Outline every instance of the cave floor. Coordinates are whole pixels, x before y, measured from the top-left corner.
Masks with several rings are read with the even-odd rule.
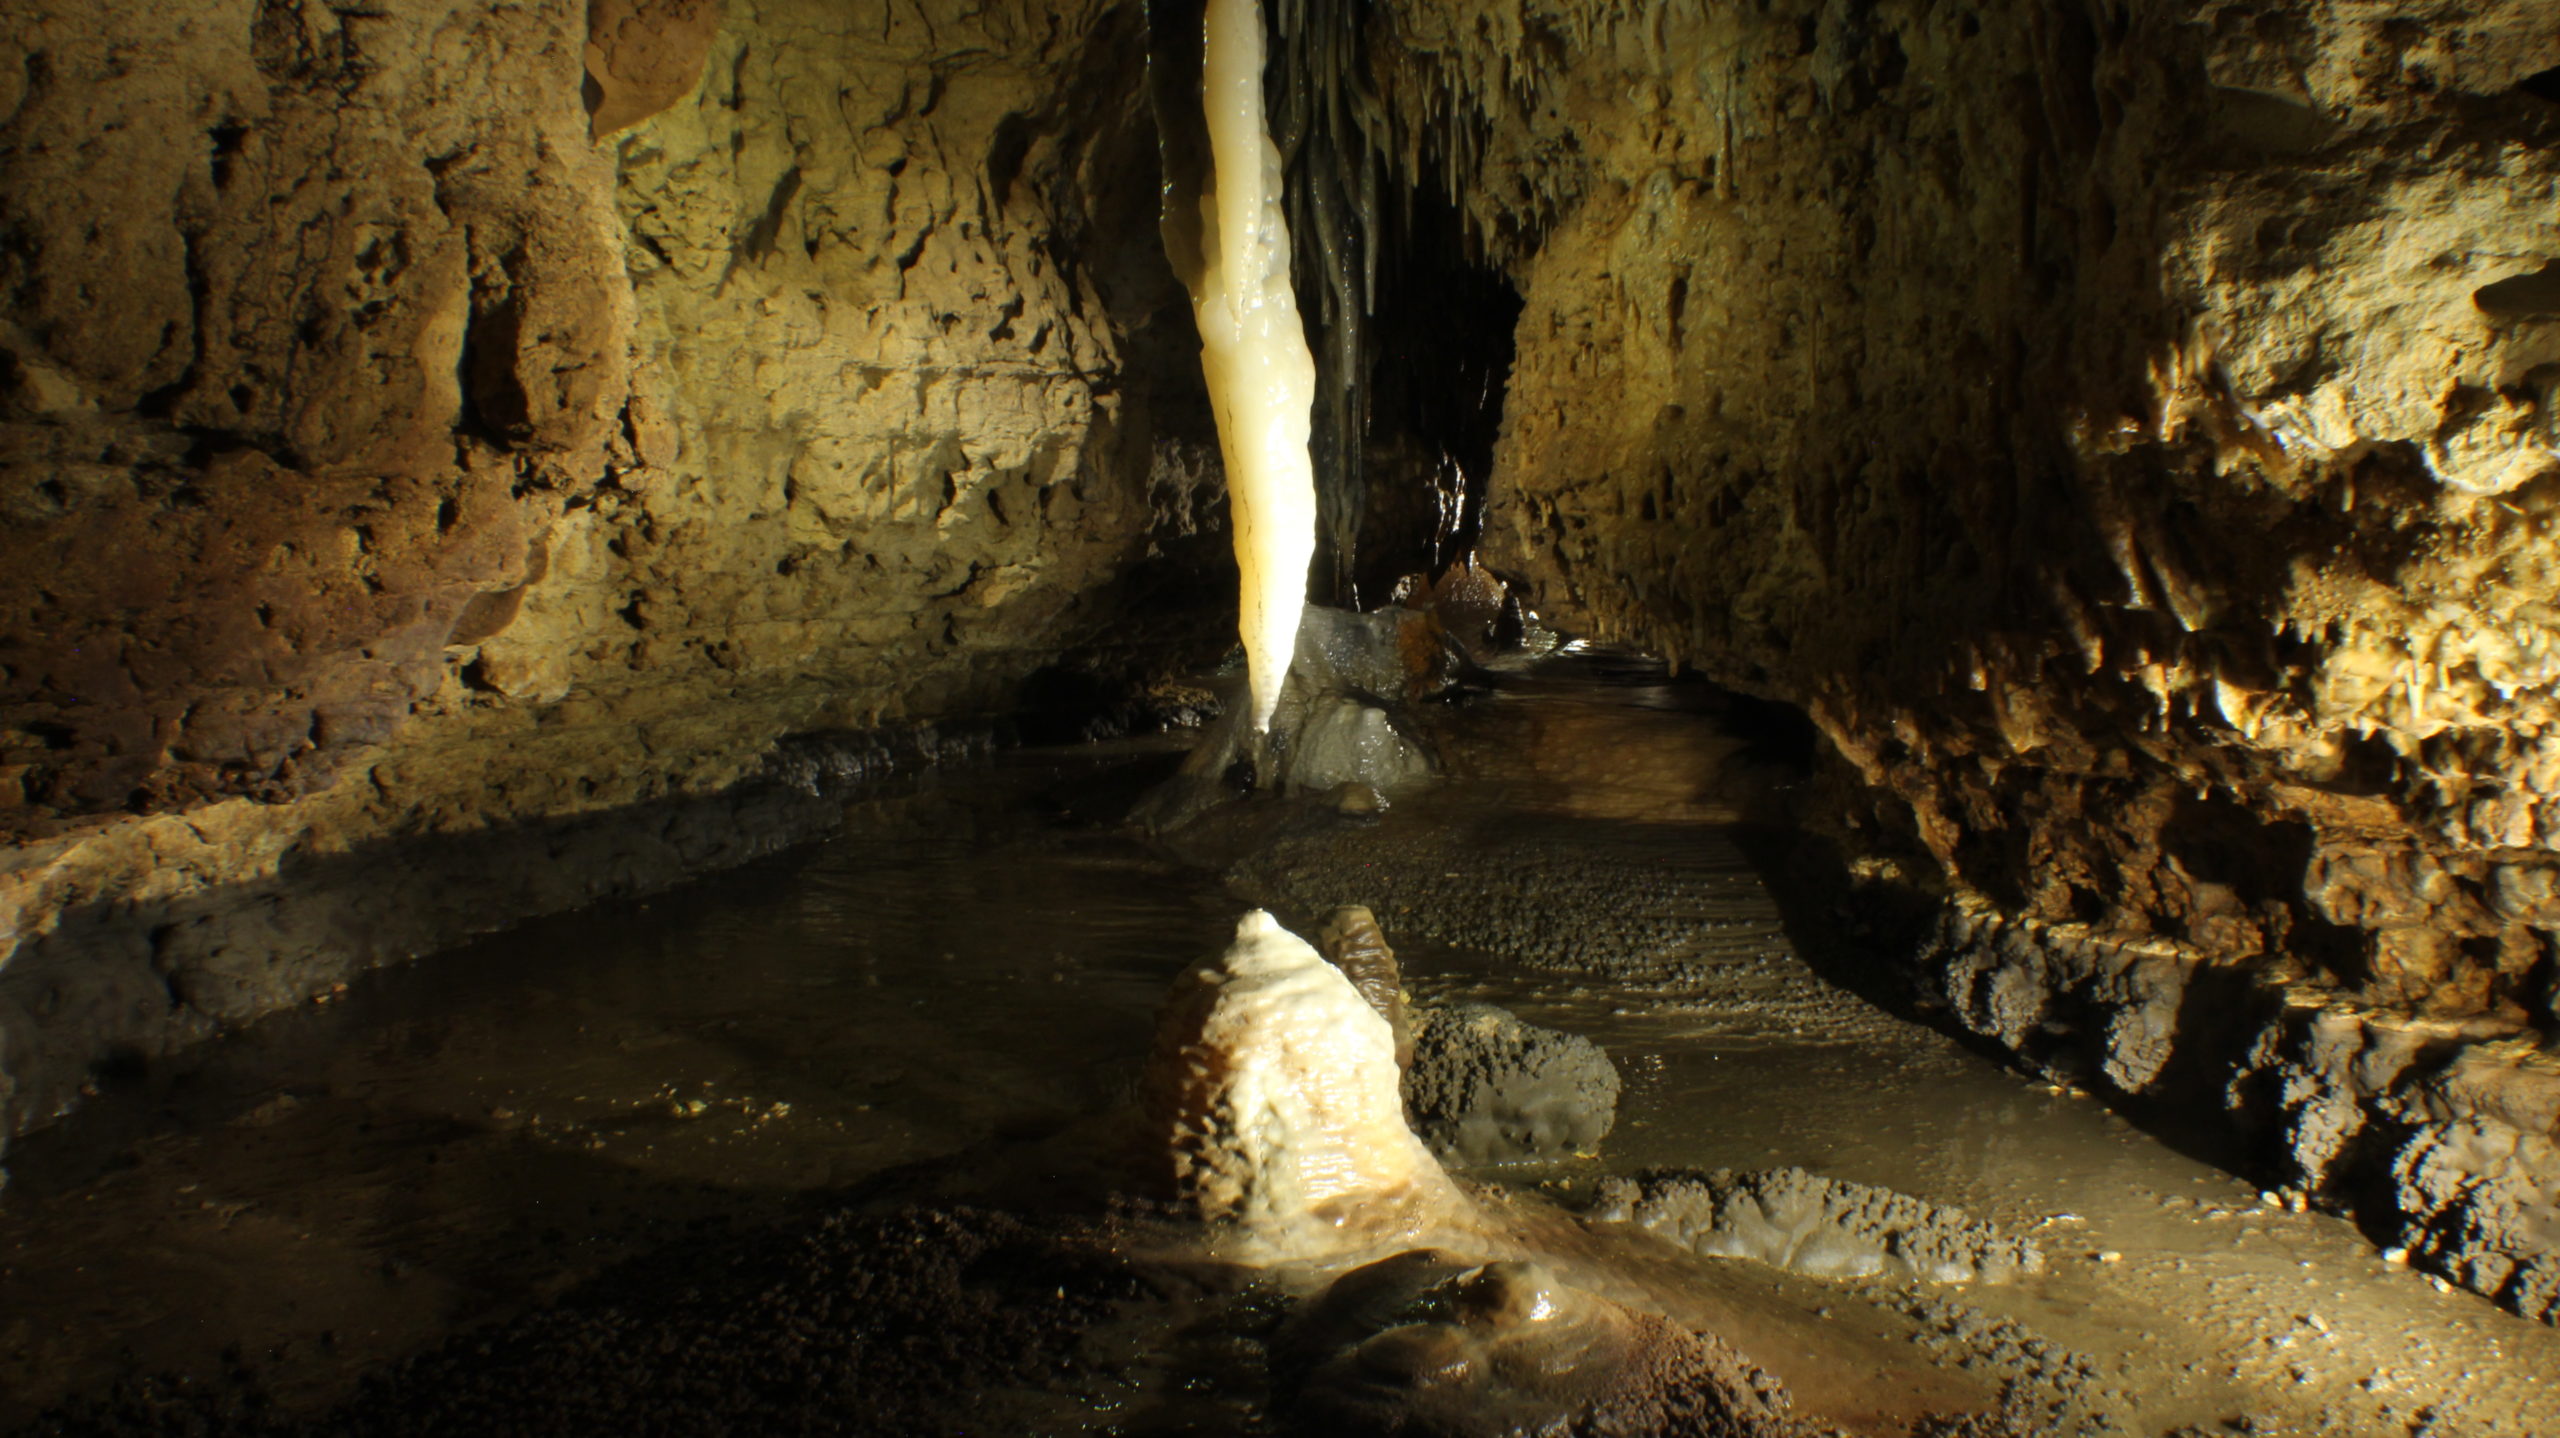
[[[1791,1384],[1800,1414],[1864,1432],[1900,1431],[1921,1409],[2012,1395],[2081,1432],[2560,1434],[2560,1335],[2387,1263],[2342,1219],[2263,1203],[2256,1189],[2077,1095],[2020,1075],[1823,979],[1736,840],[1745,797],[1787,778],[1679,688],[1619,679],[1527,678],[1449,719],[1450,783],[1367,826],[1315,831],[1293,868],[1203,868],[1090,819],[1149,743],[1020,753],[862,798],[835,839],[668,894],[529,924],[251,1027],[160,1072],[118,1079],[79,1116],[15,1148],[0,1205],[0,1432],[156,1373],[252,1388],[286,1412],[326,1410],[362,1375],[482,1321],[550,1304],[616,1263],[811,1212],[1004,1171],[1127,1097],[1167,981],[1227,936],[1242,901],[1315,900],[1326,883],[1366,884],[1418,1000],[1481,999],[1602,1042],[1627,1080],[1617,1129],[1596,1161],[1483,1176],[1570,1207],[1604,1172],[1794,1166],[1956,1205],[2039,1242],[2046,1271],[2006,1285],[1954,1288],[1818,1282],[1741,1263],[1658,1256],[1659,1287],[1691,1285],[1723,1336]],[[1051,1392],[986,1395],[971,1432],[1264,1432],[1249,1388],[1173,1401],[1162,1326],[1140,1317],[1094,1334],[1087,1373]],[[1464,943],[1430,908],[1471,903],[1469,883],[1545,863],[1577,876],[1502,919],[1503,942]]]

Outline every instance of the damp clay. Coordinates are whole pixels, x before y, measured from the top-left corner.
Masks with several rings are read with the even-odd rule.
[[[1466,1168],[1594,1155],[1614,1125],[1622,1078],[1605,1052],[1585,1037],[1526,1023],[1511,1012],[1490,1004],[1460,1003],[1419,1009],[1413,1021],[1413,1057],[1404,1079],[1409,1117],[1429,1148],[1446,1160]]]
[[[1479,1211],[1405,1124],[1393,1030],[1345,974],[1261,909],[1241,919],[1232,946],[1180,975],[1162,1017],[1143,1096],[1146,1121],[1170,1191],[1185,1212],[1209,1225],[1216,1246],[1238,1261],[1262,1264],[1343,1262],[1423,1241],[1429,1235],[1467,1236],[1480,1228]]]
[[[1822,1279],[1884,1277],[1954,1283],[2001,1282],[2043,1271],[2043,1255],[2036,1245],[1953,1209],[1890,1190],[1822,1177],[1797,1167],[1772,1170],[1700,1174],[1668,1172],[1602,1180],[1589,1219],[1638,1226],[1704,1256],[1747,1258]]]

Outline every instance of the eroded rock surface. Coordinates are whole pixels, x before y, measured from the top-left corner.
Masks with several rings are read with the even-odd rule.
[[[2549,276],[2560,251],[2560,28],[2533,0],[2418,6],[2137,3],[2012,7],[1825,2],[1636,13],[1581,0],[1399,5],[1371,36],[1393,154],[1434,160],[1524,304],[1489,504],[1492,562],[1536,577],[1541,608],[1572,629],[1629,640],[1811,714],[1852,777],[1833,822],[1967,908],[1966,935],[1918,956],[1982,1031],[2038,1047],[2067,1029],[2118,1089],[2212,1107],[2274,1063],[2286,1031],[2222,1016],[2324,1006],[2450,1021],[2423,1067],[2496,1065],[2469,1046],[2547,1043],[2555,1018],[2551,726],[2560,713],[2547,527],[2560,472],[2560,311]],[[2339,1202],[2382,1183],[2398,1196],[2371,1220],[2432,1234],[2472,1223],[2401,1138],[2352,1143],[2323,1179]],[[2488,1117],[2467,1092],[2416,1114],[2312,1071],[2273,1079],[2331,1130],[2416,1124],[2429,1154],[2503,1149],[2448,1141]],[[2533,1163],[2503,1157],[2463,1172],[2504,1174],[2484,1276],[2558,1261],[2546,1218],[2560,1203]]]
[[[845,7],[799,0],[560,0],[498,8],[415,0],[358,8],[240,3],[165,6],[36,3],[0,42],[0,842],[0,1131],[51,1117],[106,1054],[142,1055],[474,930],[764,852],[827,823],[826,805],[744,801],[705,821],[742,782],[797,775],[816,737],[978,729],[1025,704],[1039,670],[1099,691],[1222,627],[1215,605],[1148,603],[1168,582],[1186,591],[1215,470],[1150,407],[1194,380],[1129,351],[1180,298],[1154,244],[1153,138],[1142,97],[1142,16],[1112,3]]]

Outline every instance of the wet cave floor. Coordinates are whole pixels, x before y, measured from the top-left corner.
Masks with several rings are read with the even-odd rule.
[[[1295,821],[1201,863],[1102,822],[1162,744],[1017,752],[860,798],[835,839],[657,897],[552,918],[392,971],[116,1085],[77,1117],[14,1148],[0,1206],[0,1432],[539,1432],[561,1385],[691,1383],[738,1407],[732,1432],[1283,1433],[1256,1379],[1268,1294],[1133,1288],[1105,1251],[1045,1256],[1000,1211],[1086,1203],[1104,1115],[1128,1099],[1169,980],[1226,940],[1243,906],[1372,905],[1419,1001],[1482,1000],[1603,1044],[1626,1080],[1617,1127],[1595,1160],[1471,1175],[1572,1208],[1607,1173],[1797,1167],[1958,1207],[2041,1246],[2045,1271],[1998,1285],[1821,1282],[1744,1261],[1640,1253],[1675,1316],[1711,1329],[1789,1385],[1798,1418],[1861,1433],[1906,1433],[1925,1413],[2008,1407],[2064,1432],[2560,1435],[2560,1335],[2385,1262],[2344,1219],[2265,1204],[2256,1189],[2082,1097],[2019,1074],[1823,979],[1747,855],[1780,852],[1739,827],[1734,793],[1786,780],[1692,688],[1590,666],[1527,675],[1447,718],[1451,780],[1372,822]],[[861,1401],[800,1413],[789,1390],[838,1329],[868,1343],[822,1377]],[[588,1356],[474,1383],[539,1345]],[[711,1431],[690,1409],[621,1431]],[[687,1356],[725,1343],[757,1350],[728,1369]],[[970,1202],[964,1221],[917,1203]]]

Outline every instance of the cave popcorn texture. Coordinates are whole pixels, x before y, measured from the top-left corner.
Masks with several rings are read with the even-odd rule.
[[[1289,237],[1281,204],[1281,157],[1263,127],[1263,24],[1257,0],[1213,0],[1208,7],[1202,95],[1212,158],[1210,185],[1201,198],[1201,265],[1190,277],[1202,359],[1228,473],[1240,583],[1239,628],[1249,671],[1253,730],[1267,730],[1286,678],[1315,544],[1316,497],[1308,443],[1315,373],[1290,281]]]

